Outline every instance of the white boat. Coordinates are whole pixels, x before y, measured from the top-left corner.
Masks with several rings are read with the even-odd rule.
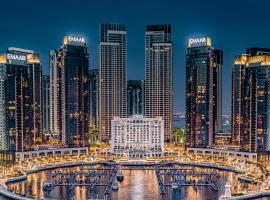
[[[174,190],[178,189],[178,185],[177,182],[172,182],[172,187]]]
[[[119,187],[118,186],[117,182],[114,182],[112,185],[112,189],[117,190],[118,190]]]

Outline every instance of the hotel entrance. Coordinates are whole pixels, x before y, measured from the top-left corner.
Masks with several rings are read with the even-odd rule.
[[[133,151],[129,151],[129,158],[134,159],[144,159],[148,156],[147,155],[146,151],[140,150],[131,150]]]

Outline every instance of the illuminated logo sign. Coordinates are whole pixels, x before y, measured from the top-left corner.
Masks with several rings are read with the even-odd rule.
[[[25,55],[11,54],[8,53],[7,55],[7,59],[10,60],[22,61],[26,61],[26,56]]]
[[[71,42],[82,43],[86,43],[86,39],[84,37],[80,37],[68,36],[68,41]]]
[[[198,38],[190,38],[189,41],[189,47],[193,47],[204,46],[210,46],[211,44],[211,39],[208,37],[202,37]]]

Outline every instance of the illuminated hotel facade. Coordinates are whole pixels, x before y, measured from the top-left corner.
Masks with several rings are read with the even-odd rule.
[[[207,37],[203,37],[199,38],[189,38],[189,45],[187,49],[186,62],[186,119],[187,141],[187,147],[207,147],[215,144],[215,140],[216,134],[221,130],[222,104],[222,75],[223,53],[221,50],[215,50],[211,43],[211,38]]]
[[[112,132],[111,143],[111,151],[114,155],[119,156],[127,156],[131,158],[161,157],[164,153],[164,121],[161,117],[151,118],[146,118],[141,115],[135,115],[129,118],[122,118],[116,117],[112,120],[111,127]]]
[[[232,139],[234,144],[240,144],[242,151],[253,152],[270,152],[270,132],[269,111],[270,73],[270,49],[260,48],[251,48],[246,50],[246,54],[241,55],[236,57],[234,63],[232,73]]]
[[[89,124],[89,94],[88,71],[88,54],[86,44],[86,40],[84,37],[66,36],[64,38],[64,43],[60,48],[50,52],[51,99],[51,113],[52,117],[51,122],[51,129],[52,133],[57,133],[59,134],[62,145],[69,146],[86,146],[88,142],[87,137]]]
[[[173,94],[173,80],[172,76],[173,70],[173,45],[171,37],[171,24],[166,24],[164,25],[148,25],[145,34],[145,116],[149,118],[160,117],[164,120],[165,134],[165,142],[170,142],[172,135]]]
[[[9,47],[6,54],[1,54],[0,57],[0,128],[1,133],[0,138],[0,149],[2,150],[6,149],[15,150],[19,152],[29,150],[43,142],[43,126],[42,119],[43,115],[42,90],[42,68],[39,56],[32,51],[18,48]]]
[[[101,141],[108,143],[111,138],[111,120],[116,116],[123,118],[127,116],[127,80],[126,78],[127,74],[126,70],[127,66],[126,53],[126,42],[127,34],[125,26],[121,24],[101,24],[100,27],[99,59],[99,85],[100,89],[99,100],[99,126]]]

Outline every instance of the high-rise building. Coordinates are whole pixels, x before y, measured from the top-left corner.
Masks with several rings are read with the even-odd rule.
[[[246,50],[246,54],[244,54],[235,58],[232,74],[232,142],[235,144],[240,144],[243,151],[254,152],[266,152],[270,151],[269,112],[269,103],[270,99],[269,94],[270,72],[270,49],[260,48],[251,48]]]
[[[86,44],[86,40],[84,37],[66,36],[64,38],[64,44],[58,49],[50,52],[50,70],[51,92],[51,132],[59,134],[61,143],[64,145],[73,146],[86,146],[88,141],[87,140],[89,123],[89,94],[88,71],[88,54]]]
[[[43,130],[47,132],[50,132],[50,119],[51,121],[50,114],[50,76],[48,75],[43,75]]]
[[[221,119],[222,111],[221,107],[222,95],[222,78],[221,80],[222,72],[222,64],[223,56],[222,51],[214,49],[211,44],[211,39],[208,37],[203,37],[199,38],[189,38],[189,45],[187,49],[186,62],[186,119],[187,141],[187,146],[192,147],[205,147],[213,145],[215,142],[215,136],[221,128]]]
[[[127,108],[128,116],[139,115],[144,115],[144,80],[128,80],[127,85]]]
[[[89,108],[89,112],[90,116],[89,123],[90,128],[98,128],[99,126],[99,122],[98,124],[99,118],[99,79],[99,70],[97,69],[91,69],[93,70],[89,70],[89,95],[90,99]]]
[[[99,71],[100,75],[99,84],[100,89],[99,102],[99,127],[100,131],[101,141],[105,142],[109,142],[111,138],[111,120],[116,116],[123,118],[127,116],[127,91],[126,69],[127,65],[126,56],[126,40],[127,34],[125,26],[121,24],[100,24],[100,33],[99,56]]]
[[[51,117],[50,124],[50,129],[51,133],[59,136],[62,138],[61,130],[62,124],[61,117],[62,113],[61,106],[61,68],[59,63],[60,59],[58,55],[58,50],[51,50],[50,53],[49,57],[50,61],[49,60],[50,66],[50,119]]]
[[[43,139],[43,134],[42,114],[43,110],[42,95],[42,65],[41,67],[39,56],[32,51],[18,48],[8,48],[7,53],[0,55],[0,130],[1,133],[0,138],[0,149],[10,149],[18,151],[26,151],[42,143]]]
[[[145,35],[145,116],[151,118],[156,117],[160,117],[164,120],[165,134],[165,142],[171,141],[172,127],[172,120],[173,98],[173,83],[172,79],[173,61],[172,57],[173,51],[173,44],[171,38],[171,24],[166,24],[164,25],[148,25]]]

